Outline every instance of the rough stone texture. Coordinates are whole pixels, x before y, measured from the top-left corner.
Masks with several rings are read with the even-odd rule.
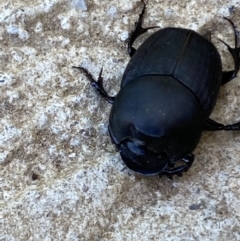
[[[107,241],[143,240],[190,240],[240,240],[240,132],[227,132],[203,133],[200,143],[194,152],[196,160],[192,168],[181,178],[175,176],[173,180],[163,177],[143,177],[133,173],[125,167],[111,142],[107,132],[107,125],[110,106],[101,99],[92,89],[88,81],[81,72],[71,68],[72,64],[87,67],[96,77],[102,66],[106,89],[113,95],[117,93],[123,71],[129,59],[127,54],[125,41],[133,27],[142,6],[140,1],[92,0],[87,2],[83,0],[49,0],[23,1],[0,1],[0,172],[0,241],[50,240]],[[221,38],[233,44],[232,31],[227,22],[223,20],[222,16],[230,17],[240,29],[240,4],[238,0],[201,0],[173,1],[149,0],[145,20],[145,26],[174,26],[190,28],[197,31],[212,30],[212,42],[217,43],[223,57],[224,69],[232,69],[232,61],[224,47],[216,38]],[[215,120],[227,123],[240,121],[240,78],[238,77],[222,88],[217,105],[212,115]],[[140,44],[149,33],[139,39],[136,44]]]

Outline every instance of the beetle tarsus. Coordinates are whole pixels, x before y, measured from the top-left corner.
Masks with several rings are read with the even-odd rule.
[[[135,30],[131,32],[129,37],[128,40],[128,46],[127,51],[128,49],[128,54],[132,57],[136,50],[134,47],[132,47],[133,44],[136,39],[141,35],[146,32],[150,29],[156,28],[160,28],[157,26],[156,26],[145,28],[142,27],[144,14],[145,13],[146,5],[144,1],[142,0],[143,6],[144,4],[142,11],[139,16],[139,18],[137,22],[135,22]]]
[[[213,120],[209,118],[205,121],[204,126],[204,130],[209,131],[217,131],[224,130],[229,131],[240,130],[240,122],[235,123],[230,125],[224,125]]]
[[[97,81],[93,78],[92,74],[86,69],[82,67],[72,66],[73,68],[80,69],[86,76],[89,80],[91,84],[92,87],[107,101],[112,104],[114,103],[114,100],[115,98],[108,95],[103,86],[103,82],[102,73],[103,67],[101,70],[98,77]]]
[[[228,49],[228,50],[232,56],[232,57],[234,61],[234,66],[235,64],[234,70],[228,71],[224,71],[222,75],[222,83],[220,84],[224,85],[225,84],[234,78],[235,78],[239,70],[240,64],[240,50],[239,43],[238,32],[235,25],[234,24],[231,20],[225,17],[223,18],[228,21],[231,25],[233,29],[234,33],[234,48],[230,47],[227,43],[220,39],[219,39]]]

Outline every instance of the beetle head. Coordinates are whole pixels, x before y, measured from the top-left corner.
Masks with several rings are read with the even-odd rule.
[[[141,174],[148,175],[153,175],[159,173],[167,166],[168,166],[169,160],[167,153],[164,149],[155,146],[151,146],[147,145],[143,142],[138,140],[139,139],[126,139],[119,145],[120,153],[121,156],[125,164],[132,170]]]

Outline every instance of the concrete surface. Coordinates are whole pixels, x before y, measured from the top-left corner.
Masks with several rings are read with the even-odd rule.
[[[194,166],[181,178],[175,176],[173,180],[163,177],[143,177],[135,174],[125,167],[111,142],[107,132],[108,116],[111,106],[104,102],[92,89],[88,81],[81,72],[71,68],[72,64],[87,67],[96,77],[102,66],[105,88],[113,95],[117,93],[123,72],[129,58],[126,52],[126,40],[129,32],[133,29],[142,5],[140,1],[94,0],[86,2],[82,0],[67,0],[5,1],[1,0],[0,5],[0,205],[0,241],[67,240],[80,241],[175,240],[207,240],[240,240],[240,132],[228,132],[203,133],[200,143],[194,152],[196,156]],[[212,41],[217,44],[223,57],[224,69],[232,69],[232,62],[225,48],[216,38],[221,38],[233,45],[232,31],[229,24],[221,18],[226,16],[232,19],[240,31],[240,3],[236,0],[203,0],[173,1],[148,0],[144,26],[175,26],[189,28],[198,31],[212,30]],[[216,120],[225,123],[232,123],[240,120],[240,78],[238,77],[222,88],[217,105],[212,116]],[[137,40],[139,45],[151,32]]]

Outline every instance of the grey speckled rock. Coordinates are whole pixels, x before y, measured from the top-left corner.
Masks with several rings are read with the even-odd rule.
[[[202,240],[240,240],[239,228],[240,224],[240,132],[226,132],[204,133],[198,147],[195,151],[196,160],[192,168],[181,178],[176,177],[172,180],[155,177],[149,178],[138,176],[126,169],[110,140],[107,131],[108,116],[110,108],[91,88],[86,78],[79,72],[71,68],[72,65],[86,66],[96,77],[102,66],[106,89],[113,95],[117,93],[123,71],[129,59],[127,54],[125,41],[133,28],[141,7],[140,1],[98,1],[63,1],[57,0],[17,1],[1,1],[0,6],[0,170],[0,239],[8,241],[47,240],[109,241],[140,240]],[[225,69],[231,68],[232,63],[226,50],[217,37],[233,43],[231,28],[221,17],[230,17],[240,29],[240,3],[236,0],[182,1],[155,1],[148,2],[144,26],[157,25],[161,27],[171,26],[184,27],[199,31],[203,28],[212,31],[212,41],[217,44],[221,52]],[[222,88],[217,105],[212,116],[215,120],[227,123],[238,121],[240,117],[240,78],[238,77]],[[149,33],[135,43],[139,44]]]

